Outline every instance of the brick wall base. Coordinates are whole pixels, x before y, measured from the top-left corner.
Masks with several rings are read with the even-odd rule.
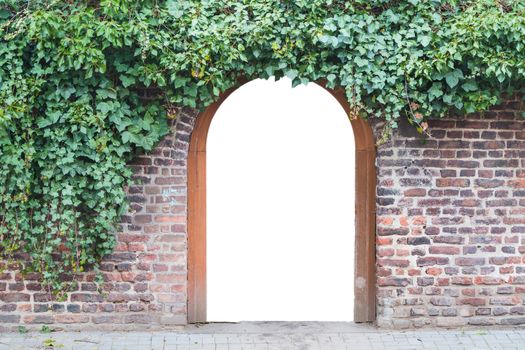
[[[411,327],[434,326],[458,327],[468,325],[525,325],[525,120],[520,116],[524,106],[520,101],[509,101],[486,114],[452,118],[430,122],[431,138],[423,142],[419,139],[397,133],[389,143],[381,147],[378,153],[377,224],[377,279],[378,325],[382,327],[407,328]]]

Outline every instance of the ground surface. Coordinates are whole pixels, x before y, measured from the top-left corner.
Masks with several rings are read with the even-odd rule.
[[[58,349],[93,350],[166,350],[197,349],[228,350],[298,349],[302,350],[315,349],[329,350],[338,349],[366,350],[371,349],[440,349],[450,350],[455,349],[477,350],[486,349],[525,349],[525,329],[497,329],[439,330],[393,331],[378,330],[370,326],[357,325],[349,323],[307,323],[260,322],[256,323],[224,324],[212,324],[182,327],[174,330],[155,332],[60,332],[44,334],[30,332],[26,334],[12,333],[0,334],[0,350]]]

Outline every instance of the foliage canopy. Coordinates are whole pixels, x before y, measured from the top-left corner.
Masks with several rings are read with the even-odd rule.
[[[2,0],[0,4],[0,249],[3,258],[23,262],[22,251],[31,257],[23,269],[40,272],[50,289],[63,290],[60,274],[83,271],[86,266],[96,266],[101,257],[111,252],[115,242],[113,234],[121,214],[126,210],[125,185],[130,183],[131,173],[125,164],[136,154],[150,150],[168,130],[167,119],[177,117],[167,112],[170,105],[202,108],[210,103],[223,91],[237,84],[239,77],[250,79],[288,76],[297,84],[325,80],[329,87],[339,86],[345,89],[353,110],[351,117],[361,116],[383,118],[394,128],[399,117],[407,117],[419,130],[425,130],[427,117],[441,117],[451,110],[471,112],[484,110],[499,102],[501,94],[522,91],[525,79],[525,4],[518,0],[475,0],[467,1],[407,0],[344,0],[90,0]]]

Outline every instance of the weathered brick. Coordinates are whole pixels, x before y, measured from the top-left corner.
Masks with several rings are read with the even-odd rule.
[[[31,324],[53,324],[55,321],[53,316],[49,315],[28,315],[23,317],[23,321],[26,323]]]
[[[459,285],[472,285],[473,283],[473,279],[472,277],[462,276],[455,276],[451,278],[452,284]]]
[[[17,308],[17,304],[15,303],[12,303],[8,304],[1,304],[0,307],[0,311],[5,312],[12,312],[16,310]]]
[[[515,317],[511,318],[505,318],[500,321],[499,324],[504,325],[521,325],[525,324],[525,317]]]
[[[430,244],[430,239],[427,237],[421,236],[423,237],[408,237],[407,242],[410,245],[425,245]]]
[[[130,324],[146,324],[151,323],[152,317],[151,315],[147,314],[132,314],[124,317],[124,323]]]
[[[417,284],[420,286],[426,286],[433,285],[434,283],[434,278],[432,277],[418,277],[417,280]]]
[[[381,236],[400,235],[406,235],[409,233],[409,229],[406,227],[390,228],[392,227],[379,227],[377,230],[377,234]]]
[[[460,249],[459,247],[451,246],[430,246],[429,249],[429,253],[434,254],[455,255],[460,253]]]
[[[102,302],[103,300],[103,295],[96,293],[75,293],[71,294],[71,301],[74,302]]]
[[[378,285],[381,286],[387,286],[404,287],[410,284],[411,283],[410,279],[406,278],[386,277],[384,278],[378,278]]]
[[[455,263],[459,266],[470,266],[481,265],[485,264],[485,258],[465,257],[455,258]]]
[[[427,194],[427,190],[423,188],[412,188],[404,191],[404,196],[409,197],[423,197]]]
[[[21,315],[4,315],[0,314],[0,323],[19,323]]]
[[[436,186],[441,187],[453,187],[457,188],[466,187],[470,186],[470,180],[466,179],[456,178],[439,178],[437,179],[436,180]]]
[[[494,179],[476,179],[475,182],[476,186],[478,186],[484,188],[491,188],[500,187],[504,184],[504,180]]]
[[[56,316],[56,322],[58,323],[71,324],[80,324],[89,322],[90,318],[88,315],[76,314],[61,314]]]
[[[489,301],[491,305],[508,305],[512,306],[516,305],[521,304],[522,300],[520,296],[519,295],[516,295],[512,296],[507,296],[491,297]]]
[[[434,305],[435,306],[450,306],[453,304],[453,300],[452,298],[442,297],[432,297],[430,300],[430,304]]]
[[[490,123],[490,128],[495,129],[504,129],[517,130],[521,131],[523,127],[523,123],[522,123],[515,121],[494,121]]]
[[[122,323],[122,320],[120,316],[112,315],[102,315],[100,316],[92,316],[91,321],[95,324],[115,324]]]
[[[457,300],[460,305],[462,305],[481,306],[483,306],[487,304],[487,300],[484,298],[462,298]]]
[[[445,265],[449,263],[449,258],[447,257],[423,257],[417,259],[417,265],[420,266],[426,266],[441,265]]]
[[[458,236],[440,235],[432,238],[433,242],[436,243],[456,244],[463,244],[464,242],[464,237]]]
[[[31,299],[29,294],[14,292],[12,293],[0,293],[0,301],[7,302],[5,303],[16,302],[27,302]]]

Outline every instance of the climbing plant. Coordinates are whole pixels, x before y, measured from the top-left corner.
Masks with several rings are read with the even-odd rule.
[[[177,117],[169,106],[205,107],[227,89],[238,84],[239,78],[249,79],[288,76],[294,85],[323,80],[328,87],[342,87],[352,107],[350,118],[383,118],[388,130],[394,128],[399,118],[407,118],[420,131],[428,132],[427,119],[442,117],[451,111],[468,112],[482,111],[499,102],[501,95],[522,92],[525,79],[525,4],[519,0],[474,0],[468,1],[398,0],[204,0],[200,1],[166,0],[2,0],[0,6],[0,248],[2,260],[20,265],[21,270],[39,272],[50,290],[67,291],[66,275],[97,267],[100,258],[111,252],[115,242],[113,235],[120,216],[126,209],[125,186],[130,184],[131,172],[125,165],[134,155],[151,150],[168,131],[167,120]]]

